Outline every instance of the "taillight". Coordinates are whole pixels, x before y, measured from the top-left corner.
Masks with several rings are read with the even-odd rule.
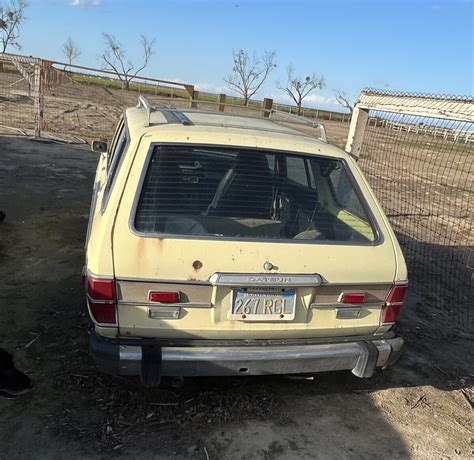
[[[348,304],[360,304],[364,303],[365,299],[365,292],[342,292],[339,297],[338,301],[341,303]]]
[[[167,303],[175,303],[179,302],[179,293],[177,292],[152,291],[151,291],[149,291],[148,299],[152,302]]]
[[[397,285],[393,286],[388,295],[386,299],[386,304],[389,305],[402,304],[404,300],[407,290],[408,287],[407,284],[403,284],[405,285]]]
[[[381,324],[392,324],[396,322],[400,314],[401,309],[408,287],[407,283],[400,285],[394,285],[391,289],[387,296],[385,303],[382,309],[381,320]]]
[[[87,276],[87,300],[90,314],[94,322],[100,324],[116,324],[116,315],[115,288],[113,279],[99,279]]]

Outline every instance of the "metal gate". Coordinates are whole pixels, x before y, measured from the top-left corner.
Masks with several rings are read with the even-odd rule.
[[[354,111],[346,150],[359,158],[359,162],[389,218],[406,256],[412,290],[423,297],[422,309],[428,318],[431,314],[448,314],[457,326],[469,331],[473,331],[474,307],[473,295],[474,257],[473,199],[474,165],[474,102],[472,98],[403,94],[366,89],[361,95]]]

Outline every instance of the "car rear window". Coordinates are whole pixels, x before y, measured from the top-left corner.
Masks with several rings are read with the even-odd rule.
[[[354,186],[343,160],[318,156],[247,149],[182,145],[156,145],[153,150],[144,179],[135,213],[134,226],[138,232],[161,235],[277,240],[297,240],[343,242],[373,242],[376,237],[374,227]]]

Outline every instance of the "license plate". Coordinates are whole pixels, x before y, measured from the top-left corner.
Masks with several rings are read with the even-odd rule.
[[[286,321],[294,319],[295,313],[296,292],[295,289],[279,289],[257,288],[248,288],[246,289],[234,289],[232,292],[232,298],[230,315],[230,319],[234,320],[249,321],[264,321],[275,320]]]

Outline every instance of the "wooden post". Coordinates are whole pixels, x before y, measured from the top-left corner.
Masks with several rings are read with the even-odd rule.
[[[197,109],[198,105],[197,101],[199,96],[199,91],[195,90],[193,92],[191,104],[191,108]]]
[[[226,95],[224,94],[219,94],[218,101],[219,102],[218,111],[223,112],[225,111],[225,107]]]
[[[352,115],[349,132],[345,149],[345,151],[357,158],[360,156],[361,149],[364,135],[369,116],[369,110],[367,109],[359,108],[357,104],[354,108]]]
[[[273,99],[267,98],[265,98],[262,103],[262,116],[268,118],[272,109],[273,105]]]

